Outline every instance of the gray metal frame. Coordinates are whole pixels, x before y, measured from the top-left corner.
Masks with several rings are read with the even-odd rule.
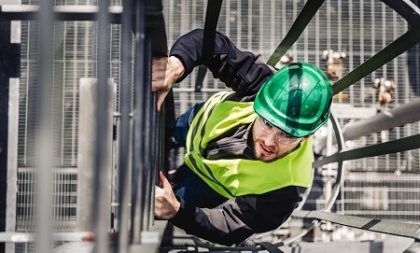
[[[10,194],[7,194],[6,211],[6,227],[5,232],[14,232],[16,224],[16,205],[18,188],[17,179],[17,170],[18,166],[17,157],[18,129],[18,121],[19,99],[19,79],[15,78],[9,80],[9,103],[8,142],[7,172],[7,192]],[[6,244],[6,252],[14,251],[14,244],[10,243],[11,244]]]
[[[35,242],[37,252],[51,252],[51,241],[50,241],[52,230],[52,197],[50,193],[52,192],[52,162],[50,156],[54,148],[51,133],[53,133],[53,118],[51,113],[52,107],[52,88],[53,82],[51,69],[53,58],[51,49],[53,46],[53,36],[51,32],[53,29],[52,0],[48,0],[40,2],[40,10],[37,17],[40,25],[40,45],[42,45],[39,51],[39,66],[38,79],[40,83],[38,107],[40,123],[37,130],[38,140],[36,146],[36,171],[35,175],[36,189],[37,194],[35,203],[36,227]]]
[[[82,20],[87,21],[93,21],[98,20],[98,14],[100,13],[99,6],[73,5],[71,6],[52,6],[52,13],[54,20],[63,21],[78,21]],[[4,5],[0,5],[0,13],[3,13],[0,16],[0,20],[32,20],[37,18],[37,14],[40,10],[40,6],[34,5],[18,5],[6,4]],[[122,8],[118,6],[107,7],[109,10],[109,23],[121,23],[122,13]]]
[[[130,121],[131,103],[132,105],[130,74],[131,76],[131,67],[132,29],[132,23],[131,19],[132,15],[132,8],[128,8],[122,13],[121,22],[122,43],[121,52],[121,83],[120,88],[121,96],[121,100],[126,102],[121,104],[120,110],[121,114],[120,123],[119,155],[119,162],[118,166],[119,170],[118,193],[118,198],[120,201],[120,206],[118,214],[119,225],[118,230],[120,234],[118,243],[119,247],[118,252],[127,252],[129,243],[129,224],[130,212],[129,208],[131,192],[130,193],[131,185],[130,179],[131,177],[131,169],[132,154],[131,150],[132,142],[130,141],[132,138],[132,125]],[[133,4],[131,0],[123,0],[123,6],[132,6]]]
[[[41,125],[47,130],[51,129],[50,118],[51,103],[49,93],[51,83],[51,52],[53,20],[98,20],[98,83],[96,87],[96,114],[92,119],[95,123],[93,161],[94,169],[93,177],[92,212],[92,226],[86,225],[95,232],[95,252],[108,252],[110,248],[108,235],[110,214],[109,185],[109,175],[102,170],[108,164],[103,157],[109,156],[108,151],[109,145],[108,138],[102,138],[109,135],[111,120],[107,109],[112,97],[107,81],[107,51],[109,47],[108,30],[109,24],[122,22],[123,44],[122,48],[121,125],[119,147],[119,195],[120,203],[118,213],[120,234],[118,234],[119,252],[150,252],[157,251],[166,222],[153,221],[153,193],[158,169],[162,168],[166,157],[162,154],[164,129],[163,113],[158,114],[155,109],[155,97],[151,90],[151,57],[166,55],[167,47],[161,0],[138,1],[124,0],[123,5],[127,11],[123,12],[121,7],[109,7],[109,1],[99,1],[99,6],[53,6],[51,1],[41,1],[41,6],[7,5],[0,6],[0,20],[39,20],[41,25],[40,70],[39,76],[42,84],[41,99]],[[38,181],[40,196],[38,200],[38,233],[0,233],[0,241],[14,243],[36,241],[38,252],[50,252],[52,241],[79,241],[90,234],[86,232],[52,234],[50,214],[51,210],[50,187],[50,177],[49,148],[40,155],[39,168],[43,168],[40,172]],[[134,64],[135,88],[135,108],[132,107],[132,92],[130,78],[132,71],[131,61],[133,30],[136,39]],[[43,134],[41,140],[43,145],[51,142],[51,136]],[[129,116],[134,109],[134,118]],[[132,209],[130,215],[130,202]],[[133,135],[134,141],[130,140]],[[130,177],[133,181],[129,182]]]
[[[105,198],[102,192],[105,188],[106,177],[101,175],[101,169],[104,165],[101,157],[106,153],[104,149],[105,143],[102,137],[107,133],[107,120],[105,108],[109,98],[109,93],[106,87],[106,51],[108,47],[106,38],[108,23],[123,21],[123,89],[123,98],[127,99],[122,104],[121,125],[123,132],[119,148],[121,177],[119,188],[121,202],[119,213],[121,231],[128,228],[128,221],[131,217],[131,232],[121,232],[119,239],[121,252],[150,252],[150,248],[157,249],[164,223],[154,222],[152,214],[153,206],[153,191],[156,180],[156,173],[161,164],[162,157],[157,155],[162,148],[162,143],[153,141],[152,137],[162,135],[162,126],[154,109],[155,98],[150,88],[150,65],[154,44],[151,27],[162,25],[159,20],[162,16],[162,6],[160,1],[138,1],[134,4],[136,48],[134,73],[136,86],[136,92],[134,120],[130,122],[129,115],[131,105],[129,89],[130,57],[128,49],[131,45],[130,30],[130,13],[117,8],[108,9],[109,1],[100,1],[99,7],[53,7],[51,1],[41,1],[41,6],[0,6],[0,20],[26,20],[39,18],[41,26],[40,76],[41,84],[41,123],[42,129],[40,143],[45,149],[40,153],[38,167],[42,168],[39,174],[39,186],[38,211],[39,226],[36,235],[38,252],[50,252],[50,244],[53,239],[49,214],[51,203],[49,196],[50,163],[48,157],[51,139],[44,131],[49,129],[49,92],[51,83],[50,74],[51,54],[50,50],[52,42],[51,32],[53,20],[99,20],[99,30],[98,103],[96,134],[95,163],[95,174],[97,179],[94,184],[94,195],[100,197],[93,210],[98,214],[95,218],[96,252],[109,252],[107,236]],[[405,252],[412,252],[420,246],[419,225],[400,222],[396,223],[385,220],[351,217],[330,213],[330,209],[338,193],[341,177],[341,165],[344,161],[420,148],[420,134],[389,142],[353,150],[340,151],[343,147],[339,146],[339,152],[315,162],[314,167],[339,162],[339,175],[334,186],[334,193],[327,203],[325,210],[307,211],[297,211],[293,216],[307,219],[327,221],[366,230],[413,238],[416,242]],[[381,0],[405,18],[411,27],[406,33],[338,81],[333,86],[334,95],[343,90],[402,53],[420,41],[420,10],[408,0],[395,1],[389,0]],[[268,63],[273,65],[297,40],[324,1],[307,1],[299,16]],[[340,129],[333,119],[338,144],[342,145],[343,139]],[[12,241],[13,235],[1,234],[4,241]],[[125,0],[123,4],[131,10],[133,2]],[[131,214],[129,214],[129,198],[123,198],[131,192]],[[134,143],[129,142],[132,123]],[[399,118],[401,112],[396,109],[395,116]],[[127,183],[131,172],[133,182]],[[260,251],[261,246],[251,248]],[[134,171],[130,172],[130,162]],[[160,54],[167,54],[160,49]]]

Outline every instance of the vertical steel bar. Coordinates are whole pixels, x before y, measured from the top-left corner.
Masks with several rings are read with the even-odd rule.
[[[35,172],[36,174],[36,229],[37,233],[36,246],[36,251],[40,253],[46,253],[51,251],[51,237],[52,227],[51,212],[52,214],[51,206],[52,182],[51,178],[52,162],[54,157],[52,154],[52,116],[51,112],[52,106],[52,90],[53,84],[52,75],[53,55],[52,56],[53,41],[53,0],[44,0],[40,2],[40,10],[38,18],[39,22],[40,32],[39,67],[39,92],[38,99],[39,111],[38,140],[36,144],[37,159]]]
[[[144,0],[140,0],[136,2],[135,11],[135,60],[134,72],[135,76],[135,102],[134,125],[133,165],[132,190],[131,228],[132,232],[131,237],[131,244],[140,243],[142,227],[141,218],[142,215],[141,210],[141,197],[143,193],[141,190],[143,186],[142,177],[142,169],[144,169],[144,158],[143,154],[144,144],[144,137],[145,135],[143,126],[144,118],[144,92],[145,60],[144,56],[145,50],[145,8]]]
[[[145,116],[143,119],[144,123],[144,127],[143,131],[145,134],[144,144],[148,145],[144,147],[144,165],[142,178],[144,183],[142,188],[143,192],[142,197],[142,221],[141,225],[143,230],[147,230],[150,223],[149,216],[150,218],[151,195],[151,191],[150,186],[152,166],[154,158],[154,154],[150,151],[152,151],[153,142],[156,137],[152,128],[153,114],[155,107],[152,103],[153,103],[151,87],[151,42],[146,33],[145,36],[145,42],[144,63],[145,74],[143,79],[143,83],[144,89],[143,98],[145,105],[144,112],[145,110]]]
[[[354,31],[353,26],[354,22],[353,7],[354,6],[352,0],[350,0],[348,5],[349,13],[348,12],[349,18],[349,28],[348,26],[349,34],[348,56],[349,58],[349,68],[351,71],[354,67],[354,49],[353,51],[354,45],[353,47],[354,37],[353,35]],[[349,91],[350,89],[350,103],[353,104],[354,104],[355,99],[353,95],[354,94],[354,90],[353,86],[350,86]]]
[[[154,147],[154,152],[156,155],[155,170],[152,174],[152,196],[154,196],[154,185],[158,184],[159,179],[159,175],[158,174],[160,170],[166,171],[164,169],[165,164],[164,159],[168,159],[170,158],[164,156],[165,154],[165,128],[165,118],[166,110],[164,107],[161,113],[160,113],[156,115],[155,120],[155,129],[157,129],[157,136],[158,136],[155,148]],[[152,201],[151,209],[152,209],[151,215],[151,219],[154,223],[154,201]],[[156,99],[155,98],[154,104],[157,104],[155,103]]]
[[[118,192],[119,210],[118,209],[119,252],[127,252],[128,248],[129,212],[129,206],[130,187],[129,180],[130,176],[129,169],[129,162],[131,150],[130,139],[130,123],[129,114],[131,110],[132,101],[131,90],[131,59],[132,37],[132,0],[123,0],[123,7],[121,31],[122,40],[121,53],[121,65],[120,112],[121,112],[119,150]]]
[[[108,99],[103,106],[98,100],[98,83],[96,78],[80,78],[80,93],[79,102],[80,106],[79,115],[79,135],[78,140],[79,144],[77,188],[78,196],[78,208],[77,213],[78,229],[85,230],[90,230],[95,227],[100,222],[104,223],[105,230],[109,228],[111,203],[111,176],[112,164],[111,160],[112,156],[112,123],[111,119],[113,111],[113,95]],[[104,128],[100,140],[97,139],[97,114],[99,110],[103,110],[102,123],[101,128]],[[97,163],[98,143],[95,141],[100,141],[103,146],[103,153],[100,154],[101,157],[100,174],[97,174]],[[112,95],[112,82],[108,82],[105,87],[110,95]],[[106,218],[101,221],[97,220],[99,214]],[[101,207],[101,215],[96,211]],[[98,190],[101,190],[100,194],[104,196],[98,195]],[[103,202],[97,203],[103,199]]]
[[[108,132],[110,118],[108,116],[107,105],[111,96],[108,87],[108,73],[107,69],[108,63],[109,35],[108,37],[109,19],[109,14],[108,10],[109,4],[109,0],[100,0],[98,3],[99,10],[98,17],[98,46],[97,51],[98,67],[97,100],[95,141],[94,174],[94,191],[93,193],[97,200],[93,208],[95,214],[94,227],[96,235],[96,243],[94,252],[103,253],[108,253],[107,236],[108,229],[107,225],[111,217],[108,217],[110,205],[107,190],[107,177],[108,173],[104,173],[103,169],[107,169],[106,157],[108,144],[106,136]]]
[[[17,150],[18,144],[18,133],[19,103],[19,89],[20,83],[18,78],[9,78],[9,85],[8,120],[7,143],[7,184],[6,217],[6,223],[5,232],[15,232],[16,228],[16,209],[17,203],[18,181],[17,173],[18,167],[18,154]],[[15,247],[14,243],[6,243],[5,248],[6,252],[15,252]]]
[[[148,176],[149,176],[148,186],[149,194],[147,195],[149,199],[148,200],[147,210],[148,218],[148,222],[147,224],[149,227],[153,225],[154,217],[154,201],[153,201],[155,181],[155,172],[159,169],[158,165],[159,153],[158,149],[159,143],[161,137],[159,133],[158,123],[159,119],[157,111],[155,108],[156,102],[155,94],[152,92],[150,101],[151,117],[150,119],[151,123],[151,130],[149,134],[151,136],[150,141],[150,151],[151,149],[150,159],[151,163],[150,164]]]
[[[92,166],[94,163],[95,128],[93,126],[95,123],[95,110],[97,103],[95,90],[96,84],[95,80],[81,77],[79,87],[79,120],[78,151],[79,153],[77,163],[77,191],[78,197],[77,204],[77,229],[84,231],[90,231],[92,228],[93,217],[92,206],[94,195],[94,190],[92,186],[94,183]]]

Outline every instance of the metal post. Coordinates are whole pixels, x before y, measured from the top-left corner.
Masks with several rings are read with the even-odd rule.
[[[38,98],[39,112],[38,138],[36,148],[37,159],[35,172],[36,176],[36,216],[37,232],[36,249],[38,253],[45,253],[50,252],[51,248],[52,216],[52,175],[51,175],[54,157],[53,154],[52,140],[53,136],[52,117],[51,113],[52,109],[52,90],[53,84],[52,73],[53,57],[52,53],[53,43],[53,21],[52,12],[53,0],[45,0],[40,2],[40,10],[38,18],[39,19],[40,35],[39,66],[39,94]]]
[[[18,139],[18,128],[19,106],[19,79],[15,78],[9,80],[9,89],[8,128],[8,132],[7,136],[8,140],[7,157],[7,191],[6,214],[6,223],[5,232],[15,232],[16,226],[16,208],[17,194],[18,188],[17,183],[18,153],[17,155]],[[6,252],[14,252],[14,243],[6,243]]]
[[[99,11],[98,16],[98,47],[97,51],[98,69],[97,99],[95,143],[94,168],[94,195],[97,199],[93,208],[95,214],[94,225],[96,236],[96,243],[94,252],[101,253],[108,253],[108,239],[107,235],[109,230],[110,212],[110,201],[107,197],[110,192],[109,188],[110,182],[107,173],[102,172],[106,167],[105,159],[107,155],[107,142],[108,136],[112,138],[112,134],[109,134],[110,124],[112,124],[111,118],[107,117],[107,113],[106,109],[109,102],[112,103],[109,90],[107,87],[109,53],[109,14],[108,9],[110,0],[102,0],[98,2]]]
[[[156,137],[152,128],[153,126],[152,122],[153,120],[152,115],[153,115],[152,111],[155,110],[155,106],[153,104],[153,95],[151,89],[151,64],[146,64],[151,62],[151,42],[146,33],[146,50],[144,55],[145,65],[145,73],[143,85],[144,87],[144,97],[143,95],[145,106],[145,115],[143,119],[144,123],[144,127],[143,131],[145,134],[145,140],[144,142],[146,145],[144,149],[144,165],[142,178],[144,183],[142,189],[143,190],[142,197],[143,197],[142,204],[142,221],[141,225],[143,231],[148,229],[150,223],[150,219],[151,193],[151,176],[152,166],[155,154],[153,154],[153,143]]]
[[[94,182],[93,178],[94,176],[93,164],[94,152],[94,125],[96,102],[94,88],[95,90],[95,79],[82,78],[80,79],[79,94],[80,94],[79,101],[79,126],[77,166],[78,170],[77,182],[78,188],[77,225],[77,229],[83,231],[91,231],[93,227],[92,221],[93,217],[92,210],[94,194],[92,186]]]
[[[15,107],[18,102],[18,90],[15,89],[18,87],[18,79],[11,79],[11,77],[19,77],[20,49],[20,44],[14,44],[19,42],[15,35],[14,31],[12,27],[13,22],[0,22],[0,52],[0,57],[8,61],[0,61],[0,131],[2,134],[0,138],[0,182],[3,182],[0,187],[0,230],[5,231],[14,231],[16,196],[16,184],[12,183],[16,181],[17,169],[17,128],[15,124],[17,120],[18,114]],[[0,252],[4,251],[4,245],[0,242]]]
[[[97,196],[94,189],[95,179],[98,175],[94,172],[95,144],[95,120],[96,122],[95,113],[98,109],[97,92],[97,79],[93,78],[80,78],[80,95],[79,102],[80,106],[79,115],[79,137],[78,142],[79,146],[78,161],[78,207],[77,211],[78,223],[78,229],[82,231],[88,231],[92,230],[94,224],[92,223],[97,215],[93,207]],[[112,133],[111,120],[113,113],[113,101],[114,96],[113,89],[114,85],[111,79],[109,80],[107,86],[108,93],[110,94],[110,98],[101,110],[105,110],[108,126],[101,126],[107,130],[103,132],[104,153],[102,157],[101,174],[106,179],[103,195],[106,200],[102,210],[107,218],[104,221],[107,230],[109,228],[110,216],[111,191],[112,151]]]
[[[141,202],[142,204],[141,196],[145,193],[141,192],[143,187],[142,180],[144,165],[144,130],[143,124],[144,120],[144,90],[145,62],[144,56],[145,52],[145,5],[144,0],[136,1],[135,10],[135,27],[136,49],[134,62],[135,80],[135,102],[134,125],[133,165],[132,188],[132,199],[131,222],[131,231],[132,229],[131,240],[131,244],[140,243],[142,226],[141,221]]]
[[[129,206],[131,183],[129,180],[131,175],[129,168],[131,157],[131,144],[130,140],[131,134],[129,114],[132,108],[131,83],[131,63],[132,33],[132,0],[124,0],[123,3],[124,12],[122,14],[122,20],[121,31],[122,35],[121,58],[121,84],[120,89],[121,99],[120,112],[121,110],[119,152],[119,167],[118,175],[119,179],[118,186],[118,199],[119,203],[118,216],[119,246],[119,252],[123,253],[128,251],[129,227]]]

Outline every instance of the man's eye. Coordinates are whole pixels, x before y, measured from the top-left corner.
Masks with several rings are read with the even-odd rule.
[[[273,126],[269,123],[269,122],[264,119],[263,121],[266,126],[270,128]]]

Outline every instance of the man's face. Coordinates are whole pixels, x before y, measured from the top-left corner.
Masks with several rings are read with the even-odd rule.
[[[262,118],[258,116],[253,126],[252,130],[253,136],[254,154],[257,159],[266,162],[272,161],[277,159],[287,154],[296,148],[299,144],[303,138],[297,138],[290,136],[282,131],[278,127],[273,126]]]

